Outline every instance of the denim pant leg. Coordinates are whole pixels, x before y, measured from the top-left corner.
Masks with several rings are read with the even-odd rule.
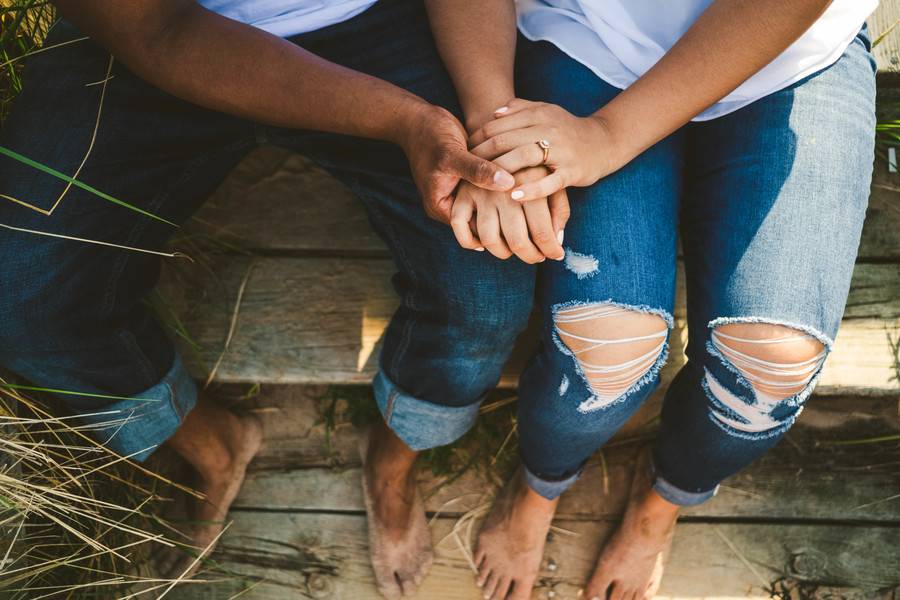
[[[0,158],[0,256],[3,282],[0,286],[0,364],[38,386],[93,395],[62,395],[71,410],[97,426],[97,437],[115,451],[141,460],[175,431],[196,400],[196,390],[163,329],[142,301],[156,283],[161,257],[140,250],[159,252],[172,234],[253,144],[251,125],[192,105],[153,88],[113,61],[108,53],[90,41],[82,41],[35,55],[26,64],[24,89],[5,125],[0,145],[65,173],[135,207],[168,220],[168,224],[110,202],[5,156]],[[82,36],[72,25],[62,21],[53,28],[48,46]],[[127,246],[130,250],[41,234],[62,235]]]
[[[374,382],[375,395],[385,421],[409,447],[419,450],[450,443],[466,432],[474,422],[481,400],[497,383],[519,333],[526,327],[533,303],[535,268],[516,260],[501,261],[487,253],[461,249],[449,227],[426,217],[405,156],[398,147],[382,142],[319,133],[269,129],[268,140],[306,154],[348,185],[363,201],[373,226],[390,248],[398,271],[392,280],[401,302],[385,333],[379,371]],[[373,7],[344,23],[292,38],[293,42],[333,62],[388,81],[462,116],[454,89],[437,52],[422,3],[403,0],[381,0]]]
[[[577,357],[561,342],[555,324],[559,311],[574,306],[611,304],[634,311],[659,315],[671,329],[675,284],[676,240],[682,161],[682,138],[678,133],[654,146],[616,173],[587,188],[569,188],[572,213],[565,234],[566,260],[541,263],[537,293],[544,319],[542,346],[521,377],[518,430],[527,481],[536,492],[554,499],[573,483],[587,458],[619,429],[656,387],[658,371],[666,359],[665,347],[639,380],[617,398],[600,400],[587,380]],[[558,104],[576,114],[590,114],[619,92],[549,43],[520,40],[517,84],[522,97]]]
[[[688,170],[682,222],[689,302],[689,361],[668,391],[663,410],[662,431],[654,452],[658,492],[677,504],[696,504],[712,496],[719,482],[743,468],[774,445],[794,422],[814,385],[814,378],[802,391],[774,404],[763,400],[735,366],[711,344],[711,332],[718,324],[760,322],[786,325],[817,338],[828,351],[837,332],[848,293],[868,199],[874,145],[874,64],[863,32],[833,66],[730,115],[688,127]]]

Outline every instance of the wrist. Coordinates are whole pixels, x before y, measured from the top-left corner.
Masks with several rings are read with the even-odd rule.
[[[590,125],[591,137],[599,142],[593,147],[604,148],[602,152],[594,153],[603,163],[598,165],[594,169],[598,179],[621,168],[638,155],[640,151],[635,145],[631,144],[632,138],[616,119],[602,109],[585,118]]]
[[[427,129],[427,125],[442,109],[414,95],[405,106],[403,110],[397,111],[396,117],[390,127],[387,139],[401,147],[407,152],[421,134],[423,130]]]
[[[478,101],[464,106],[465,119],[464,124],[468,134],[473,133],[495,118],[496,110],[502,107],[515,97],[513,92],[511,90],[479,96]]]

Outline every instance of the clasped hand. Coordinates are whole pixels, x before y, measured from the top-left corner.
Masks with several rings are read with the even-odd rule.
[[[579,118],[555,105],[515,99],[494,113],[494,118],[469,136],[469,145],[474,155],[491,161],[506,172],[513,173],[516,181],[512,190],[500,192],[486,190],[463,182],[457,192],[451,214],[451,225],[458,241],[463,247],[476,250],[486,249],[499,258],[506,259],[513,255],[528,263],[542,262],[545,258],[563,259],[564,228],[570,213],[566,187],[590,185],[616,168],[611,150],[615,147],[603,120],[595,116]],[[541,139],[551,143],[547,156],[539,143]]]

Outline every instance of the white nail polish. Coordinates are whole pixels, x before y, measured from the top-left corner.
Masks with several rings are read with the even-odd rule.
[[[501,114],[506,113],[509,109],[506,105],[495,110],[495,114]]]
[[[561,246],[562,245],[564,240],[564,230],[560,230],[557,236],[558,242]]]
[[[518,200],[524,197],[525,193],[521,190],[516,190],[511,193],[511,198],[515,200]]]
[[[485,251],[485,248],[483,247],[478,247],[473,250],[475,250],[479,252],[481,252]]]

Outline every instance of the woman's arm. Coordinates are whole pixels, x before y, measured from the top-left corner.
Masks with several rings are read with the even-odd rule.
[[[466,128],[471,132],[492,119],[497,108],[506,104],[514,97],[513,72],[517,32],[514,0],[425,0],[435,42],[453,82],[465,115]],[[464,183],[456,197],[450,222],[459,243],[464,248],[489,251],[498,258],[505,259],[514,254],[525,262],[536,263],[548,258],[563,259],[564,253],[561,243],[562,231],[569,216],[569,204],[563,189],[543,196],[526,206],[510,202],[508,194],[487,191]],[[542,173],[516,168],[517,185],[540,179]]]
[[[534,143],[536,137],[548,139],[552,144],[550,156],[556,171],[543,180],[514,190],[513,195],[520,200],[542,196],[569,185],[582,186],[591,184],[626,164],[636,156],[686,123],[735,89],[778,56],[803,34],[826,10],[832,0],[716,0],[658,63],[630,87],[590,117],[579,119],[557,107],[520,101],[512,102],[509,109],[474,134],[470,141],[480,146],[474,151],[484,157],[495,158],[518,148],[513,160],[503,162],[513,168],[539,163],[543,155]]]
[[[513,178],[485,160],[472,156],[467,150],[464,130],[451,114],[390,83],[331,63],[281,38],[207,10],[192,0],[54,0],[61,12],[139,76],[166,91],[204,107],[279,126],[319,130],[395,142],[407,152],[426,207],[432,215],[448,221],[452,193],[461,177],[469,178],[486,188],[502,190],[512,188]]]
[[[472,131],[493,118],[494,111],[515,97],[513,78],[513,72],[517,32],[514,0],[426,0],[426,6],[437,47],[452,79],[463,109],[467,128]]]

